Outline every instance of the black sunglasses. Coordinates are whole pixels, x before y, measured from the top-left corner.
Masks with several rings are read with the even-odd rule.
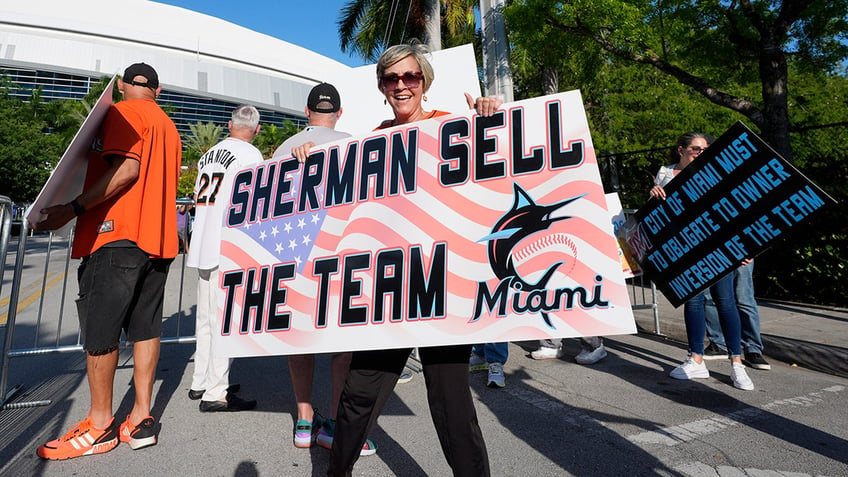
[[[417,88],[421,83],[423,76],[422,72],[413,72],[409,71],[399,75],[396,73],[392,73],[381,76],[381,81],[384,86],[389,89],[396,89],[401,79],[406,88]]]

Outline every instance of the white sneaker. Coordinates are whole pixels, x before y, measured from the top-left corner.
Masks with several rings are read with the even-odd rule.
[[[698,364],[690,357],[680,365],[671,371],[669,375],[673,378],[682,380],[686,380],[698,378],[709,378],[709,372],[705,363]]]
[[[505,387],[505,376],[503,370],[503,365],[500,363],[489,363],[488,383],[488,387],[496,387],[501,388]]]
[[[558,346],[557,348],[545,347],[541,347],[537,350],[530,353],[531,358],[537,360],[550,359],[559,358],[563,356],[562,346]]]
[[[397,384],[404,384],[410,382],[413,378],[413,373],[412,371],[408,369],[404,369],[404,370],[401,374],[398,379]]]
[[[752,381],[747,374],[745,365],[736,362],[732,363],[731,378],[734,387],[743,390],[754,390],[754,386]]]
[[[603,345],[600,346],[591,351],[586,350],[582,350],[579,354],[575,356],[575,360],[578,364],[587,365],[595,364],[596,363],[607,356],[607,353]]]
[[[486,361],[485,357],[472,352],[469,359],[469,371],[471,372],[484,370],[488,368],[488,364]]]

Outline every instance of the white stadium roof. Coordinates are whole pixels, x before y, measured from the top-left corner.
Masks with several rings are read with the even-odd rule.
[[[0,65],[39,68],[49,64],[51,70],[90,75],[119,75],[126,66],[142,60],[157,69],[163,88],[234,102],[249,102],[257,106],[302,116],[307,93],[315,83],[345,77],[350,68],[343,64],[298,46],[213,17],[177,7],[144,0],[79,0],[72,2],[64,0],[3,1],[0,7]],[[280,14],[283,21],[284,9],[281,5]]]

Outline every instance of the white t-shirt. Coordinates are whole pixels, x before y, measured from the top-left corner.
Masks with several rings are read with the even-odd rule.
[[[236,138],[227,138],[208,150],[198,161],[198,175],[194,190],[196,205],[196,212],[187,260],[187,266],[207,270],[215,269],[219,264],[221,232],[224,225],[224,216],[230,197],[236,173],[241,170],[255,164],[262,162],[263,158],[260,151],[250,143]]]
[[[674,172],[677,164],[672,164],[670,165],[661,166],[661,167],[655,179],[655,185],[660,185],[658,186],[664,187],[675,177]]]
[[[290,137],[281,144],[274,152],[273,157],[283,156],[287,157],[291,156],[291,149],[304,144],[308,142],[312,142],[316,145],[325,144],[340,139],[350,137],[350,134],[321,126],[307,126],[304,130]]]

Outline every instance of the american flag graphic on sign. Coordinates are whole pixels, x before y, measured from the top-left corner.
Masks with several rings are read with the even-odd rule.
[[[226,324],[215,344],[227,356],[304,353],[632,333],[636,331],[579,91],[504,105],[504,113],[487,127],[471,114],[447,116],[316,147],[305,169],[288,159],[272,159],[244,172],[231,197],[229,225],[222,233],[219,308]],[[500,220],[509,213],[540,218],[510,224]],[[499,221],[508,225],[493,230]]]

